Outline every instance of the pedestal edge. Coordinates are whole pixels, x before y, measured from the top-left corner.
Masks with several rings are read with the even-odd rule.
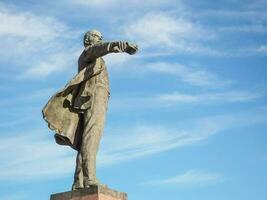
[[[60,196],[65,196],[65,198],[72,198],[85,196],[91,194],[101,194],[108,195],[112,197],[120,199],[127,200],[127,193],[116,191],[118,190],[111,189],[106,186],[98,185],[88,188],[80,189],[79,190],[63,192],[59,193],[52,194],[50,199],[52,200]]]

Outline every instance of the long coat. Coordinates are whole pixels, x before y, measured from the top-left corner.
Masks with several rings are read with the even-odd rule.
[[[62,90],[53,95],[43,109],[42,112],[44,120],[48,123],[48,127],[55,132],[55,139],[58,144],[63,145],[68,145],[74,149],[79,151],[79,146],[81,141],[82,127],[82,120],[81,116],[85,109],[90,109],[91,97],[90,93],[94,88],[94,80],[105,68],[104,60],[100,57],[91,63],[85,68],[80,71]],[[84,92],[85,84],[87,92]]]

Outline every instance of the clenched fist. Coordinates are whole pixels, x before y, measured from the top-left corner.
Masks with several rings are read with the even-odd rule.
[[[135,54],[138,50],[138,48],[137,44],[132,43],[128,43],[127,41],[127,45],[125,51],[125,52],[131,55]]]
[[[108,51],[112,52],[117,53],[125,52],[131,55],[135,54],[138,50],[138,46],[135,44],[127,42],[121,41],[117,41],[119,42],[111,42],[110,45],[109,49],[111,49]]]

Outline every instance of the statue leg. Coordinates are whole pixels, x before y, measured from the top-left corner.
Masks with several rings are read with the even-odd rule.
[[[96,175],[96,157],[98,150],[100,141],[104,127],[105,119],[107,108],[108,97],[108,93],[105,88],[97,88],[93,97],[92,107],[85,112],[84,117],[84,129],[82,139],[81,151],[82,163],[83,175],[84,187],[88,187],[91,185],[95,185],[99,184]]]
[[[74,182],[72,186],[72,190],[75,190],[80,189],[84,187],[83,184],[83,178],[82,163],[82,159],[80,151],[77,153],[76,162],[76,167],[74,177]]]

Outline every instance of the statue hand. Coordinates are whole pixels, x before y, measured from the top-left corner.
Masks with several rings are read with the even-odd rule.
[[[117,42],[111,42],[110,45],[110,50],[109,50],[110,52],[119,53],[125,52],[131,55],[136,53],[138,50],[138,46],[136,44],[130,43],[123,41],[119,41]]]
[[[126,46],[125,52],[131,55],[135,54],[138,50],[138,48],[137,44],[132,43],[128,43],[127,41],[127,48]]]

